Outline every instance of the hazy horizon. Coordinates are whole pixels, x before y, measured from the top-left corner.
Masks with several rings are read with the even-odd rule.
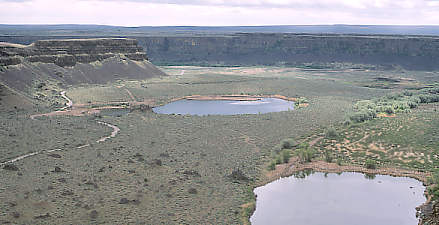
[[[250,26],[299,25],[327,25],[338,24],[355,25],[359,24],[376,25],[439,25],[439,0],[407,0],[401,1],[379,0],[311,0],[307,1],[293,0],[239,0],[235,1],[221,0],[114,0],[107,1],[101,0],[67,0],[62,2],[54,0],[0,0],[1,5],[0,12],[0,24],[24,24],[28,25],[39,24],[47,25],[60,24],[93,24],[119,26]]]

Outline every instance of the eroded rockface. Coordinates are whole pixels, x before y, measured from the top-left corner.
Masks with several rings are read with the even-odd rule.
[[[135,35],[129,36],[138,40],[138,44],[145,49],[151,62],[164,65],[271,65],[302,66],[308,64],[317,64],[345,63],[375,65],[385,68],[401,67],[412,70],[434,70],[439,69],[439,40],[439,36],[391,35],[332,34],[261,33],[256,33],[198,34],[194,33],[183,35]],[[25,44],[29,44],[41,39],[66,38],[62,36],[38,36],[0,35],[0,41],[4,41]],[[73,36],[70,38],[78,38],[82,36]]]
[[[133,39],[119,38],[97,38],[93,39],[75,39],[53,40],[39,40],[29,45],[22,45],[6,43],[0,43],[0,66],[16,65],[22,63],[23,61],[49,63],[53,63],[62,67],[73,66],[77,63],[88,63],[105,60],[105,59],[121,55],[131,60],[140,61],[148,59],[142,48],[138,46],[137,40]]]
[[[60,91],[72,85],[87,84],[101,84],[122,79],[133,79],[142,80],[154,77],[167,75],[149,62],[145,52],[137,44],[137,40],[121,38],[93,38],[91,39],[74,39],[40,40],[28,45],[24,45],[8,43],[0,43],[0,84],[6,87],[28,102],[49,105],[57,106],[58,102],[53,102],[54,97],[58,97]]]

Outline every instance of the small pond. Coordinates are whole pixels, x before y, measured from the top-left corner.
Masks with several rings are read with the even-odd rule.
[[[425,187],[418,181],[412,178],[387,176],[383,175],[369,176],[359,173],[326,174],[322,173],[314,173],[307,176],[298,177],[294,176],[280,179],[261,187],[256,188],[253,192],[257,195],[256,210],[250,219],[252,225],[267,224],[296,224],[319,225],[417,225],[416,208],[426,201],[424,194]]]
[[[294,110],[294,102],[275,98],[263,98],[255,101],[244,101],[222,100],[181,100],[169,103],[163,106],[153,108],[153,111],[160,114],[185,114],[202,116],[203,115],[226,115],[249,114],[254,114]]]

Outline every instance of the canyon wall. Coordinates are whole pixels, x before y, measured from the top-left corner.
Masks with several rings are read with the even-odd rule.
[[[439,37],[413,36],[382,36],[360,35],[333,35],[299,34],[240,34],[217,37],[138,37],[139,44],[146,48],[152,62],[162,64],[207,64],[230,65],[298,65],[306,63],[331,63],[335,62],[346,63],[398,66],[415,70],[426,70],[439,69]]]
[[[31,62],[53,63],[61,67],[72,66],[76,65],[76,63],[88,63],[98,61],[117,56],[122,55],[129,59],[138,61],[147,60],[146,54],[141,47],[137,46],[137,40],[133,39],[117,38],[96,38],[94,39],[76,39],[54,40],[39,40],[29,45],[24,45],[5,43],[0,43],[0,65],[6,66],[20,64],[25,60]]]
[[[373,35],[335,34],[303,34],[281,33],[238,33],[234,34],[212,34],[208,35],[192,34],[181,35],[129,36],[138,40],[138,45],[145,49],[151,62],[162,65],[290,65],[295,66],[310,63],[332,63],[336,62],[345,63],[381,65],[388,67],[401,67],[412,70],[432,70],[439,69],[439,36]],[[0,36],[0,41],[5,41],[24,44],[29,44],[37,40],[51,38],[66,38],[62,36]],[[79,38],[79,35],[72,38]]]

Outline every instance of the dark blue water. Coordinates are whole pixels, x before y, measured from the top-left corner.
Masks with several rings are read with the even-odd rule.
[[[341,175],[333,174],[316,173],[304,178],[289,177],[280,179],[261,187],[256,188],[253,192],[257,195],[256,210],[250,220],[253,225],[278,224],[321,225],[417,225],[418,221],[415,208],[427,201],[423,194],[425,189],[421,182],[411,178],[378,175],[373,179],[366,179],[365,175],[360,173],[342,173]]]
[[[160,114],[185,114],[202,116],[203,115],[226,115],[249,114],[254,114],[294,110],[294,102],[275,98],[264,98],[257,101],[239,101],[217,100],[181,100],[169,103],[163,106],[153,108],[153,111]]]

